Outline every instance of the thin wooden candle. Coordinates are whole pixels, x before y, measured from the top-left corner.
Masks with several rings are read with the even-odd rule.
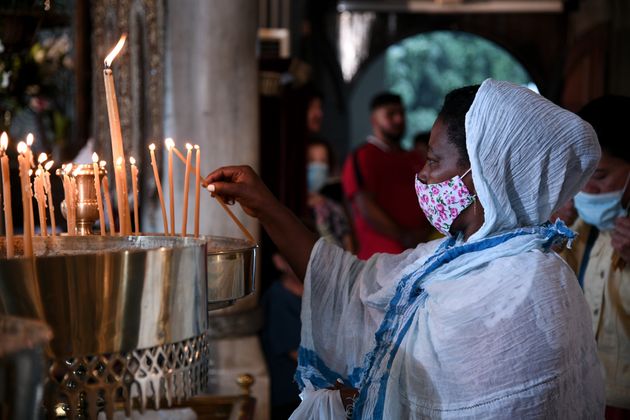
[[[139,223],[139,215],[138,211],[139,207],[138,202],[138,170],[135,164],[136,163],[134,158],[130,157],[131,170],[132,184],[132,188],[134,204],[134,222],[135,234],[138,235],[140,234]]]
[[[76,222],[74,217],[75,215],[75,192],[73,183],[70,176],[72,169],[73,165],[70,163],[63,166],[63,178],[65,198],[66,208],[66,218],[68,231],[68,235],[72,236],[76,234]]]
[[[40,221],[41,236],[47,236],[48,232],[47,231],[46,208],[47,206],[46,199],[44,175],[44,169],[42,165],[45,163],[48,158],[46,153],[40,153],[37,160],[38,164],[38,168],[35,174],[36,176],[33,185],[38,206],[38,210],[40,213],[39,217]],[[43,211],[43,220],[42,217],[42,209]]]
[[[110,232],[111,235],[115,235],[116,233],[114,218],[113,213],[113,208],[111,203],[110,192],[109,188],[108,177],[105,175],[102,180],[103,195],[104,195],[108,219],[109,220]]]
[[[183,209],[182,226],[182,230],[181,234],[184,238],[187,233],[188,206],[189,197],[190,177],[191,167],[192,151],[193,147],[190,143],[186,143],[187,154],[186,157],[185,175],[184,182],[184,196]]]
[[[156,147],[155,144],[150,144],[149,148],[151,160],[151,165],[152,167],[157,190],[161,208],[165,235],[169,234],[167,214],[163,195],[162,186],[160,180],[159,172],[155,156],[155,151]]]
[[[111,66],[114,59],[122,49],[125,43],[126,35],[122,35],[119,41],[113,50],[109,53],[104,62],[105,68],[103,72],[111,140],[113,161],[116,163],[122,158],[120,167],[114,165],[114,171],[120,228],[120,232],[125,235],[131,233],[131,223],[127,190],[127,178],[126,174],[123,142],[113,74]]]
[[[0,137],[0,160],[2,173],[3,189],[4,214],[5,220],[6,242],[7,258],[10,258],[14,256],[14,234],[12,213],[11,190],[9,164],[8,156],[6,154],[8,146],[8,136],[4,131]]]
[[[200,206],[200,189],[201,185],[200,164],[200,147],[197,145],[195,145],[195,157],[196,161],[195,172],[195,192],[194,231],[194,236],[199,238]]]
[[[170,225],[170,235],[173,236],[175,235],[175,227],[174,196],[173,166],[173,156],[174,142],[172,138],[166,138],[165,143],[168,153],[168,171],[169,193],[169,203]]]
[[[31,231],[33,236],[35,235],[35,231],[34,214],[33,204],[34,192],[32,188],[32,180],[33,170],[29,168],[28,171],[28,185],[30,197],[29,203],[30,207],[30,215]]]
[[[50,161],[45,164],[44,169],[44,184],[45,192],[47,196],[48,200],[48,206],[49,214],[51,225],[51,235],[54,236],[56,235],[56,223],[54,211],[54,203],[53,199],[52,188],[50,178],[50,170],[54,164],[54,161]]]
[[[21,188],[23,212],[23,235],[24,257],[33,257],[31,219],[31,215],[30,211],[32,203],[32,199],[28,173],[29,169],[29,164],[25,155],[27,150],[26,143],[20,142],[18,145],[18,158]]]
[[[94,185],[96,193],[98,211],[99,213],[100,235],[102,236],[106,234],[105,227],[105,222],[104,211],[101,193],[100,180],[100,175],[99,158],[96,152],[92,155],[94,178]]]
[[[39,219],[40,227],[40,234],[43,238],[47,236],[46,209],[46,199],[43,184],[43,169],[38,168],[36,172],[35,177],[33,181],[33,187],[35,194],[35,198],[37,202],[38,206]]]

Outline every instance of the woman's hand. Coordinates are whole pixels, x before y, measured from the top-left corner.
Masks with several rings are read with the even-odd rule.
[[[258,219],[264,219],[265,214],[270,210],[281,205],[250,166],[230,166],[220,168],[209,174],[204,180],[204,184],[213,195],[218,195],[229,203],[235,200],[239,203],[247,214]]]
[[[298,277],[303,281],[312,249],[316,239],[313,233],[308,230],[292,212],[278,201],[250,166],[229,166],[215,170],[206,177],[204,183],[210,192],[219,196],[227,202],[236,200],[248,215],[258,218],[281,253],[289,263]]]
[[[337,380],[334,386],[327,388],[333,390],[339,390],[342,403],[346,412],[347,413],[351,414],[352,410],[353,410],[355,401],[359,394],[358,389],[345,385],[341,380]]]
[[[616,219],[614,229],[611,235],[611,245],[623,260],[630,263],[630,218],[626,217],[620,217]]]

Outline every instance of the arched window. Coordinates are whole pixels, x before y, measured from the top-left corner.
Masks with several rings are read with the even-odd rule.
[[[370,97],[383,90],[390,90],[401,95],[407,110],[407,132],[402,144],[407,148],[411,147],[413,138],[417,133],[430,131],[446,94],[454,88],[480,83],[487,78],[506,80],[538,90],[529,73],[509,52],[489,40],[469,33],[452,31],[435,31],[412,36],[388,47],[386,51],[368,65],[354,85],[350,100],[352,116],[351,128],[352,146],[360,144],[371,130],[369,125],[368,106]]]

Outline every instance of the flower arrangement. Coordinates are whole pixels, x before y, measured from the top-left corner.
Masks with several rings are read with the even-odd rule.
[[[23,136],[28,132],[33,132],[42,146],[50,150],[63,145],[69,140],[70,117],[73,105],[73,67],[72,44],[68,29],[40,30],[33,44],[25,50],[7,52],[4,48],[0,38],[0,131],[7,130],[17,137]]]

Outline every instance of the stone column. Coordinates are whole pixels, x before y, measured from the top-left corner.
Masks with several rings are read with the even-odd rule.
[[[256,53],[256,42],[258,22],[257,2],[250,0],[167,0],[165,84],[165,136],[174,138],[179,149],[183,151],[185,142],[200,144],[202,154],[201,171],[203,177],[217,167],[234,164],[247,164],[257,169],[259,155],[258,124],[258,65]],[[252,389],[257,401],[256,419],[267,419],[269,407],[269,382],[261,349],[257,336],[249,333],[245,336],[213,340],[212,349],[214,364],[213,393],[235,395],[240,393],[235,381],[239,373],[251,373],[256,381]],[[201,210],[201,233],[243,238],[242,234],[217,203],[207,192],[202,191]],[[176,203],[176,231],[180,231],[183,194],[183,165],[177,162],[175,181],[177,186],[175,195]],[[258,223],[249,217],[236,205],[232,209],[254,236],[258,236]],[[256,305],[256,299],[251,297],[231,308],[229,312],[248,312]],[[144,220],[151,223],[153,231],[162,231],[159,208]],[[192,190],[189,199],[188,232],[192,232],[194,220],[193,208],[195,195]],[[162,168],[167,168],[164,154]]]

